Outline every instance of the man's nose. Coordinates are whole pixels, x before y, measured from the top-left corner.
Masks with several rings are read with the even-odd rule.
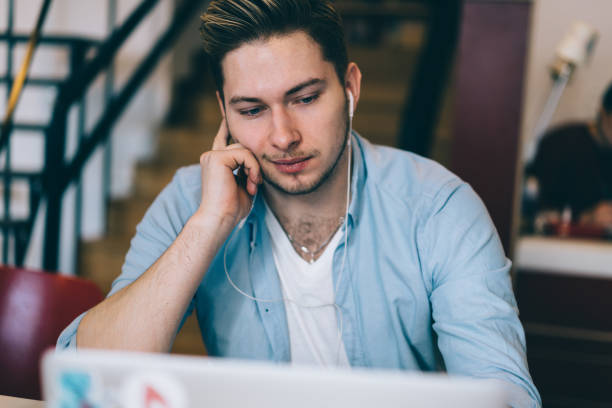
[[[281,106],[274,110],[273,111],[273,126],[271,134],[271,141],[274,146],[280,150],[288,151],[297,146],[301,140],[301,135],[296,125],[296,122],[286,106]]]

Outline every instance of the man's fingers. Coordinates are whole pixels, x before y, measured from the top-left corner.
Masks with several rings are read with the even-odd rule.
[[[239,143],[233,143],[235,144],[227,145],[225,148],[225,150],[232,150],[241,149],[245,149],[245,147]]]
[[[260,167],[259,164],[252,153],[245,148],[232,145],[232,148],[227,148],[222,151],[210,152],[220,159],[222,164],[227,167],[233,172],[237,169],[241,168],[251,181],[257,184],[261,183]]]
[[[261,183],[260,168],[259,164],[251,152],[245,149],[236,149],[227,151],[235,154],[234,158],[235,166],[231,169],[233,170],[239,167],[243,167],[245,173],[252,182],[257,184]]]
[[[214,139],[213,143],[212,150],[222,150],[226,148],[228,143],[229,132],[227,126],[226,120],[223,118],[220,125],[218,132]]]
[[[245,172],[254,183],[259,183],[259,165],[253,155],[239,143],[235,143],[228,145],[229,132],[228,132],[226,120],[222,119],[218,132],[214,139],[212,150],[217,151],[223,150],[228,151],[241,152],[238,158],[237,156],[234,164],[230,163],[224,163],[232,169],[232,171],[239,167],[243,167]]]
[[[251,179],[248,179],[247,182],[247,192],[252,196],[254,196],[257,192],[258,187],[258,183],[253,182]]]

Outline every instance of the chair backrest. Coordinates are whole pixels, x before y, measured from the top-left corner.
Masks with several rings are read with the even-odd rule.
[[[0,394],[25,398],[40,399],[39,361],[44,350],[55,345],[57,339],[62,330],[77,316],[100,302],[104,297],[100,289],[93,283],[82,279],[29,270],[0,266]]]

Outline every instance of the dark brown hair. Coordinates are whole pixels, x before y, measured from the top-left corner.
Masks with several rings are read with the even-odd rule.
[[[341,19],[330,0],[212,0],[207,10],[201,17],[201,25],[200,30],[205,50],[208,55],[214,80],[217,88],[223,98],[222,90],[224,81],[221,63],[227,53],[238,48],[245,43],[299,31],[307,33],[321,48],[324,60],[332,63],[342,85],[348,64],[348,60]]]

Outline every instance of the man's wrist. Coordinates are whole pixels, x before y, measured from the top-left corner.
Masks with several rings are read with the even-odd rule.
[[[193,229],[201,233],[205,234],[211,239],[215,241],[216,246],[220,247],[235,226],[234,218],[228,217],[223,217],[210,214],[200,210],[198,210],[191,216],[186,225],[189,229]]]

